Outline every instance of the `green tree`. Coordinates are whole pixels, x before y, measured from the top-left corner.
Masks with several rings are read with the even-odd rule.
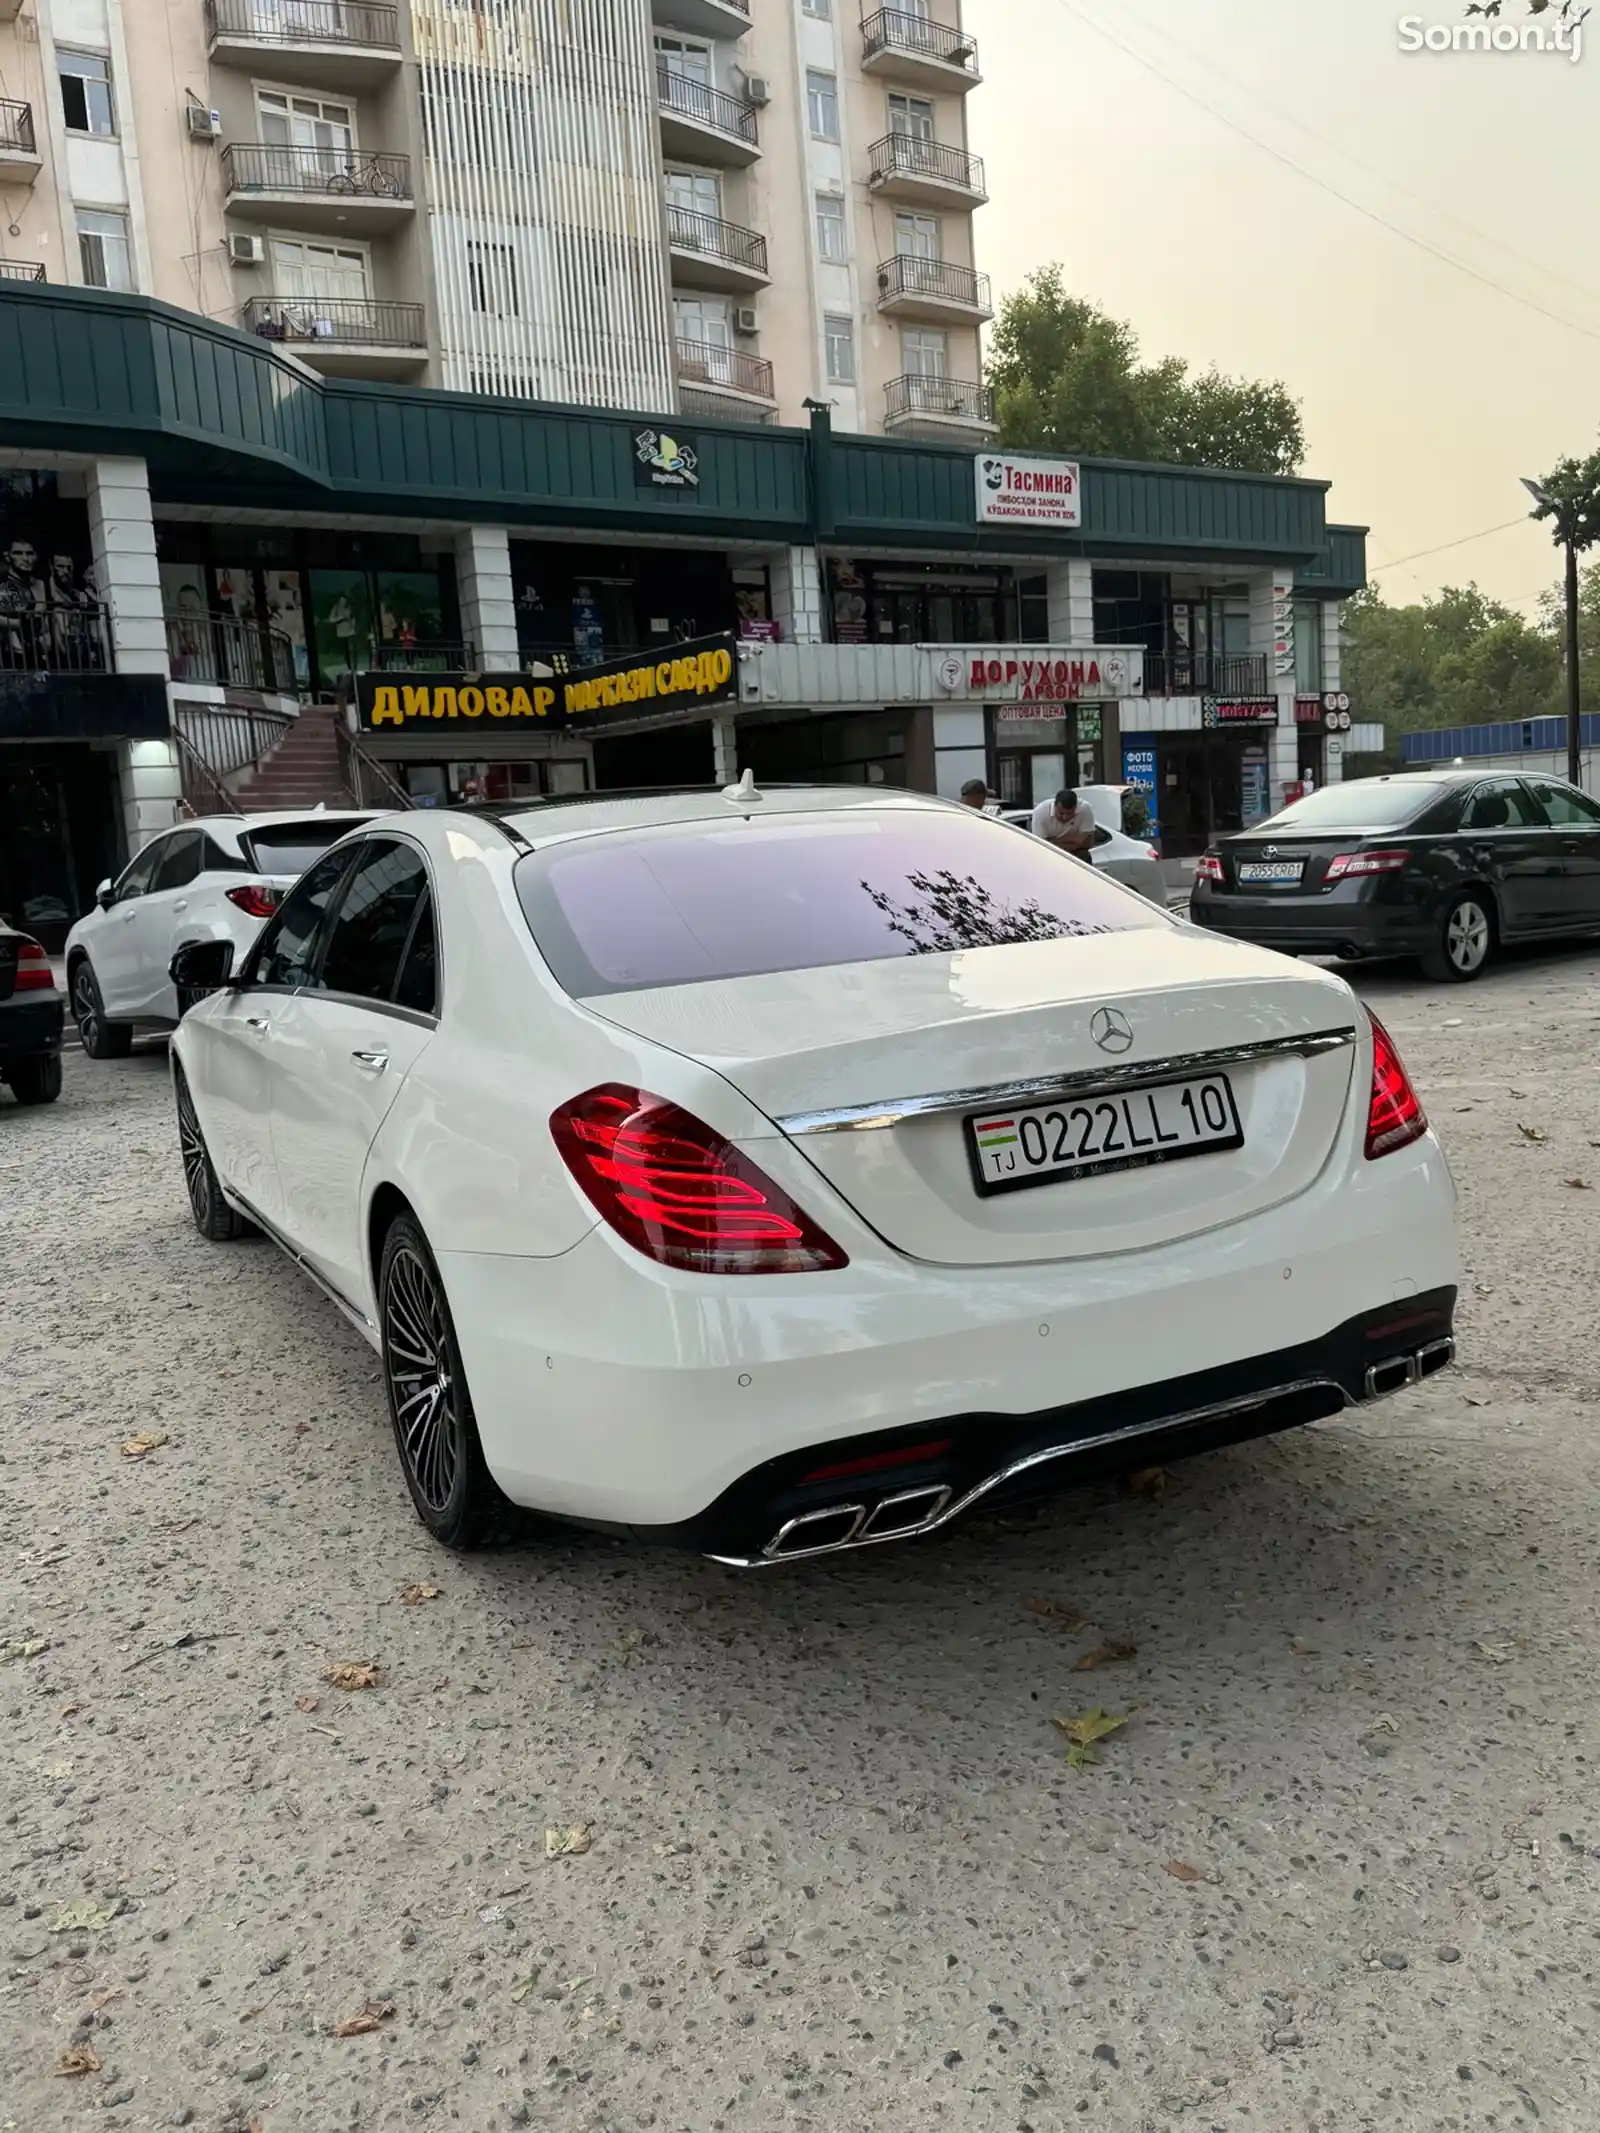
[[[1394,733],[1530,718],[1557,713],[1561,706],[1562,651],[1547,618],[1536,625],[1469,584],[1409,606],[1392,606],[1370,587],[1345,606],[1344,679],[1363,717],[1382,720]],[[1600,655],[1600,570],[1593,571],[1596,650]]]
[[[1281,474],[1296,472],[1304,454],[1304,434],[1298,406],[1281,383],[1228,378],[1214,368],[1194,376],[1179,357],[1143,365],[1133,327],[1067,291],[1060,266],[1040,269],[1003,302],[990,342],[989,378],[996,391],[1001,440],[1006,446]]]

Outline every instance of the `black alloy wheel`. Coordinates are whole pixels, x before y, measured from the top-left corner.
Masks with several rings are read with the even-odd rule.
[[[175,1090],[180,1149],[189,1204],[197,1232],[209,1241],[231,1241],[259,1234],[255,1226],[231,1207],[223,1196],[204,1140],[189,1087],[181,1067],[175,1067]]]
[[[395,1219],[385,1240],[379,1279],[380,1328],[386,1392],[401,1467],[419,1517],[439,1541],[452,1548],[467,1549],[503,1537],[514,1510],[488,1473],[442,1281],[422,1230],[408,1214]]]
[[[1423,971],[1432,980],[1461,983],[1477,980],[1490,961],[1496,945],[1495,912],[1485,893],[1472,890],[1456,898],[1445,910],[1434,945],[1421,956]]]
[[[78,962],[71,979],[71,1008],[84,1052],[90,1059],[105,1060],[124,1058],[130,1053],[133,1039],[132,1024],[107,1022],[98,985],[89,961],[85,958]]]

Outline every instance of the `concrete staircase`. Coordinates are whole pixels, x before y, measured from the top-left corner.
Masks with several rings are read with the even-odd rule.
[[[265,756],[250,777],[234,789],[233,796],[240,811],[247,814],[314,809],[320,803],[330,808],[345,808],[354,804],[344,779],[337,736],[338,710],[327,707],[311,707],[302,710],[279,744]]]

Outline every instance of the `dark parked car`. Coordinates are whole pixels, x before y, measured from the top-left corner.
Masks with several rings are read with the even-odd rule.
[[[1200,859],[1189,913],[1196,924],[1289,953],[1336,954],[1350,958],[1417,956],[1430,977],[1464,982],[1478,976],[1500,943],[1600,933],[1600,803],[1559,779],[1454,770],[1355,780],[1314,792],[1250,831],[1224,837]]]
[[[61,1047],[64,1013],[62,996],[55,986],[51,965],[43,948],[31,937],[17,931],[0,915],[0,1079],[7,1083],[19,1104],[54,1102],[62,1086]]]

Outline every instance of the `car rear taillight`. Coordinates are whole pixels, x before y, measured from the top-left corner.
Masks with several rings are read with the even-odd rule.
[[[38,943],[30,939],[19,941],[13,991],[54,990],[54,976],[47,954]]]
[[[1375,850],[1336,855],[1329,863],[1324,878],[1325,884],[1331,884],[1346,878],[1399,872],[1408,864],[1411,854],[1406,850]]]
[[[1224,881],[1224,871],[1220,856],[1208,853],[1200,857],[1196,863],[1196,878],[1220,883]],[[1151,856],[1156,856],[1152,847]]]
[[[651,1094],[619,1085],[604,1085],[570,1101],[551,1115],[551,1129],[559,1152],[580,1188],[610,1227],[639,1252],[665,1266],[709,1274],[792,1273],[836,1269],[848,1264],[846,1255],[739,1149],[687,1112]]]
[[[272,915],[281,900],[279,890],[264,884],[252,883],[229,888],[226,892],[228,900],[251,918],[263,919]]]
[[[1375,1159],[1402,1148],[1427,1133],[1427,1119],[1392,1039],[1376,1016],[1372,1014],[1373,1049],[1373,1071],[1365,1145],[1366,1158]]]

